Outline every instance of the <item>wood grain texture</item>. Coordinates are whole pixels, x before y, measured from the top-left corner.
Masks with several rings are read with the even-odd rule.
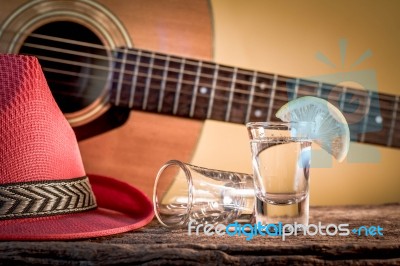
[[[243,236],[207,236],[203,234],[189,236],[186,229],[171,231],[163,227],[155,220],[149,225],[139,230],[114,236],[77,241],[55,242],[0,242],[0,263],[24,265],[37,264],[66,265],[130,265],[134,264],[157,265],[257,265],[268,263],[298,265],[310,264],[321,265],[400,265],[400,205],[395,203],[390,205],[325,207],[311,207],[310,212],[310,223],[334,224],[349,223],[351,228],[364,225],[368,226],[379,225],[384,228],[384,236],[378,237],[349,235],[351,236],[307,236],[289,237],[285,242],[277,237],[266,237],[258,236],[247,242]]]

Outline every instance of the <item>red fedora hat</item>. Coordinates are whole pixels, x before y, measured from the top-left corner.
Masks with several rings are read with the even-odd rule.
[[[95,175],[86,175],[74,132],[58,107],[50,91],[37,59],[29,56],[15,55],[0,55],[0,240],[47,240],[88,238],[120,233],[139,228],[149,223],[153,217],[152,203],[140,190],[128,184],[112,178]]]

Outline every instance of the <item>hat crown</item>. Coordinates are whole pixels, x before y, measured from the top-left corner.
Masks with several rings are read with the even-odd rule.
[[[84,176],[85,172],[74,132],[53,98],[37,59],[31,56],[13,55],[0,55],[0,184],[39,181],[61,180]]]
[[[114,234],[136,229],[150,222],[153,216],[151,203],[143,193],[130,185],[111,178],[92,175],[89,180],[85,173],[74,132],[53,98],[37,59],[29,56],[7,55],[0,55],[0,240],[48,240],[84,238]]]

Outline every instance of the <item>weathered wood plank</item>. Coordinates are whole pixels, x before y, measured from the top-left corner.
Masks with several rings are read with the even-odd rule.
[[[384,236],[359,236],[352,234],[348,236],[304,236],[290,237],[284,242],[279,237],[257,236],[250,241],[246,241],[244,236],[209,236],[193,234],[189,236],[187,230],[169,230],[160,226],[156,220],[146,227],[136,231],[114,236],[75,241],[13,242],[0,242],[0,264],[43,264],[60,265],[137,264],[158,265],[163,264],[198,265],[224,264],[233,265],[252,265],[269,263],[299,265],[307,264],[328,265],[368,265],[375,264],[400,265],[400,204],[387,204],[389,205],[365,206],[327,207],[312,207],[310,211],[310,223],[317,224],[320,220],[324,225],[331,224],[348,223],[350,229],[364,225],[369,226],[380,225],[383,229]]]

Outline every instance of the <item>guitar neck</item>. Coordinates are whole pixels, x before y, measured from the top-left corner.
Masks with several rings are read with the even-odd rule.
[[[244,124],[250,121],[277,121],[275,114],[282,105],[293,99],[303,96],[316,96],[331,102],[343,112],[349,124],[352,141],[375,144],[391,147],[400,147],[399,125],[398,120],[400,116],[399,97],[391,95],[302,79],[244,69],[218,64],[212,62],[181,57],[135,49],[123,49],[117,51],[113,71],[110,101],[115,105],[140,110],[203,120],[208,119]]]

